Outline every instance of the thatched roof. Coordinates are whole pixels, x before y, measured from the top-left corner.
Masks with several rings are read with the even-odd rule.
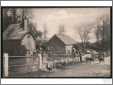
[[[22,39],[22,38],[27,32],[23,30],[20,26],[20,24],[12,24],[10,25],[9,25],[7,29],[3,32],[3,40],[11,40],[18,39]]]
[[[56,37],[62,41],[65,45],[69,45],[76,44],[76,41],[70,37],[66,35],[62,34],[56,34],[58,35],[54,35],[50,40],[55,37]]]

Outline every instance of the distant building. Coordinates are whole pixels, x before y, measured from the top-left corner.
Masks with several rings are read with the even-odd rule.
[[[48,49],[51,54],[59,54],[57,55],[64,54],[71,54],[72,52],[73,45],[77,43],[70,37],[66,35],[62,34],[58,34],[56,35],[55,35],[49,40],[48,45]]]

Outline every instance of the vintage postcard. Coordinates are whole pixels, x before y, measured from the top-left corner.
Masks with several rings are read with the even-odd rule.
[[[3,61],[4,59],[3,66],[4,66],[3,77],[37,77],[111,77],[111,19],[110,21],[111,15],[111,8],[109,7],[87,7],[89,8],[83,7],[79,8],[75,7],[68,8],[68,7],[61,7],[56,8],[52,7],[36,8],[12,7],[4,7],[6,8],[2,8],[2,25],[3,35],[2,39],[3,45]],[[5,70],[6,68],[8,71],[7,73]]]

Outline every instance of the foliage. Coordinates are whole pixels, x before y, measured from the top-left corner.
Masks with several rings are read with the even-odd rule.
[[[111,33],[110,20],[109,16],[103,16],[98,19],[97,29],[95,33],[97,40],[97,42],[99,47],[105,50],[110,49],[111,41]],[[101,23],[102,24],[99,23],[100,21]],[[100,44],[100,45],[99,46],[99,44]]]
[[[7,28],[10,24],[14,24],[15,22],[15,9],[5,8],[3,8],[2,11],[2,16],[1,16],[3,21],[2,25],[3,27],[3,31],[7,29]]]

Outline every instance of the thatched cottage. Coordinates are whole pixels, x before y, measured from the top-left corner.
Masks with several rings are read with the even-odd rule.
[[[30,32],[28,30],[29,26],[28,28],[27,20],[25,20],[25,23],[24,28],[21,28],[20,24],[19,23],[17,24],[13,24],[9,25],[7,29],[3,32],[3,52],[6,53],[7,53],[11,56],[24,56],[25,55],[27,50],[30,50],[35,49],[35,40],[33,38],[32,34],[30,34]]]
[[[63,54],[67,54],[68,55],[72,54],[72,49],[74,44],[76,43],[75,40],[74,40],[70,37],[66,35],[62,34],[59,34],[55,35],[49,40],[48,45],[48,49],[51,54],[55,54],[60,55],[61,54],[62,55]]]
[[[33,55],[33,51],[36,49],[35,42],[35,41],[32,35],[28,30],[28,27],[27,22],[26,22],[23,29],[22,27],[21,29],[20,24],[13,24],[9,25],[7,29],[3,32],[3,53],[8,53],[9,57],[9,60],[10,72],[20,72],[18,73],[25,72],[31,72],[32,70],[36,70],[38,69],[38,65],[35,66],[35,68],[33,64],[35,64],[33,63],[38,64],[38,57],[36,58],[32,58],[34,57],[30,55]],[[13,65],[20,65],[20,67],[10,67]],[[28,53],[31,54],[26,56],[25,56],[27,52]],[[14,57],[11,57],[12,56]]]

